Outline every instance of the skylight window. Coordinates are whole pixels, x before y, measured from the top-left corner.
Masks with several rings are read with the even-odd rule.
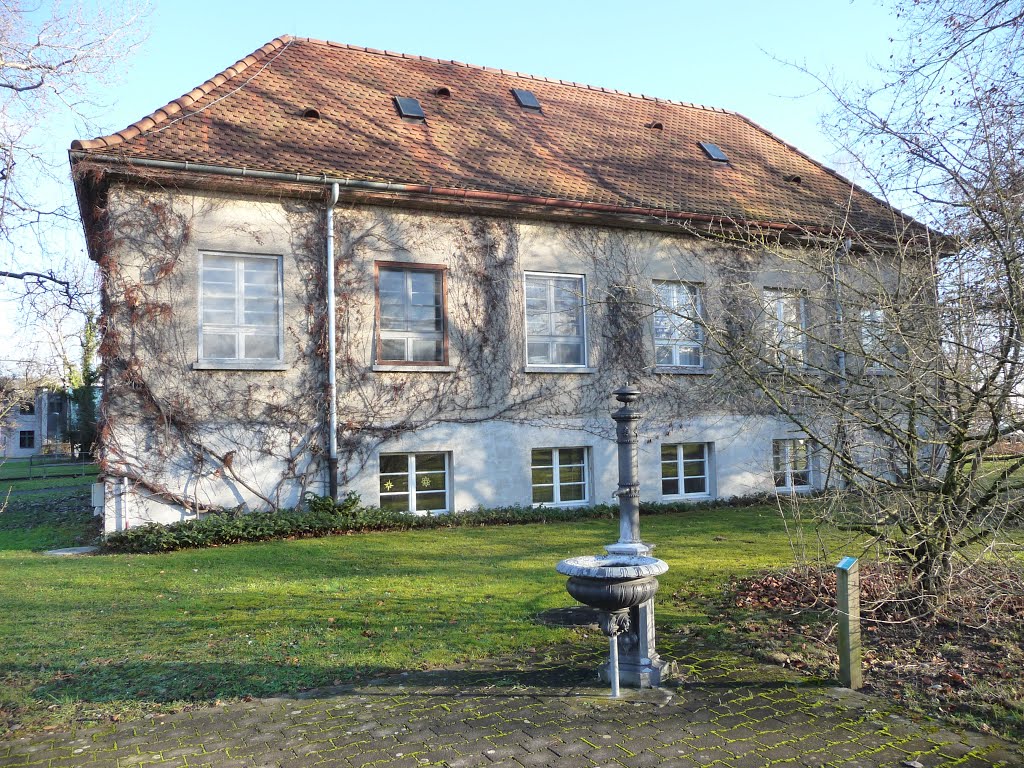
[[[425,121],[425,114],[418,100],[414,98],[395,96],[394,101],[399,114],[403,119],[419,121]]]
[[[720,147],[712,142],[701,141],[697,143],[707,155],[711,159],[717,162],[725,163],[729,162],[728,157]]]
[[[524,109],[539,112],[541,111],[541,106],[536,96],[532,91],[523,89],[517,89],[513,88],[512,92],[520,106]]]

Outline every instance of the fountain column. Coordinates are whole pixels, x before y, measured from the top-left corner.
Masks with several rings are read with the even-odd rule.
[[[616,426],[618,450],[618,491],[620,523],[618,542],[604,546],[609,555],[649,557],[655,546],[642,542],[639,529],[639,444],[638,427],[642,414],[634,406],[640,395],[640,389],[626,385],[613,393],[622,406],[611,414]],[[629,628],[619,639],[619,677],[623,684],[632,687],[658,687],[662,680],[672,673],[674,665],[661,659],[656,650],[656,637],[653,598],[629,610]],[[610,664],[602,666],[599,671],[603,681],[611,682]]]

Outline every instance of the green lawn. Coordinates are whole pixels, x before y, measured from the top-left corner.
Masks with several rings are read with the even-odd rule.
[[[70,459],[48,457],[43,464],[39,459],[32,461],[28,459],[8,459],[0,458],[0,481],[7,480],[11,478],[25,478],[31,476],[31,480],[43,480],[51,478],[55,481],[61,482],[69,477],[96,476],[96,464],[81,466],[81,462]]]
[[[34,727],[50,722],[130,715],[191,702],[287,692],[397,670],[429,668],[569,640],[573,631],[538,625],[533,616],[546,609],[572,604],[553,565],[568,555],[595,553],[617,537],[617,522],[594,522],[357,535],[245,545],[144,556],[129,555],[58,559],[27,551],[36,545],[20,531],[0,531],[0,718]],[[791,563],[791,547],[774,510],[765,507],[645,517],[642,532],[672,568],[661,580],[658,623],[661,630],[707,620],[704,597],[716,595],[730,576]],[[87,519],[63,521],[69,534]]]

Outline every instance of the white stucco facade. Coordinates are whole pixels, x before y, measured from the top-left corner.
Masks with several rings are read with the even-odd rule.
[[[681,370],[654,365],[651,287],[660,280],[697,285],[709,307],[722,300],[717,287],[742,267],[753,295],[764,286],[793,287],[814,296],[821,286],[798,268],[799,252],[781,256],[756,247],[726,246],[689,235],[344,204],[335,213],[338,339],[339,491],[356,491],[367,505],[381,503],[381,454],[444,454],[447,511],[534,503],[531,457],[535,449],[586,449],[586,503],[612,503],[617,480],[611,390],[628,383],[641,387],[640,493],[645,501],[669,501],[735,497],[772,490],[773,441],[798,438],[784,420],[735,406],[722,393],[738,387],[709,343],[702,368]],[[114,187],[110,196],[111,223],[139,236],[122,240],[109,255],[105,286],[109,297],[102,512],[107,533],[149,522],[169,523],[219,508],[261,509],[299,505],[305,493],[327,493],[327,439],[323,203],[216,193],[165,193]],[[280,360],[271,365],[212,364],[200,354],[202,265],[208,254],[273,259],[280,265]],[[391,264],[434,269],[445,273],[445,361],[429,366],[379,364],[376,273]],[[523,283],[526,274],[571,276],[584,284],[585,358],[579,366],[529,365]],[[703,444],[705,493],[663,494],[662,447]],[[647,310],[627,318],[626,341],[611,297],[626,284]],[[159,204],[171,236],[154,234],[136,215]]]

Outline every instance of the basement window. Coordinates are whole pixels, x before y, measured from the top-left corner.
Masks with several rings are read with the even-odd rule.
[[[729,162],[728,157],[720,147],[712,142],[701,141],[697,143],[709,158],[717,162],[725,163]]]
[[[536,96],[532,91],[523,89],[518,89],[512,88],[512,92],[518,104],[524,109],[537,112],[541,112],[541,106]]]
[[[414,121],[425,121],[425,114],[418,100],[410,97],[399,97],[397,96],[393,98],[399,115],[404,119]]]

